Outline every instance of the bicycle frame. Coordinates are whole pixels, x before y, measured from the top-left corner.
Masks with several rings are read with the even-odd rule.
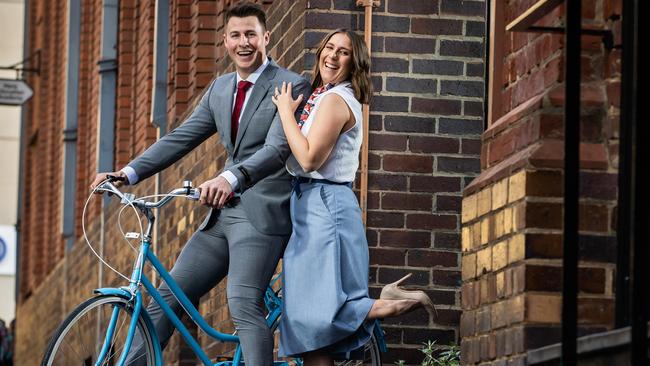
[[[149,250],[152,242],[146,236],[141,245],[140,253],[135,265],[128,289],[122,288],[103,288],[95,290],[96,293],[105,294],[117,294],[127,298],[133,302],[133,314],[124,349],[117,365],[123,365],[130,350],[135,332],[138,317],[141,313],[149,318],[143,306],[142,295],[138,284],[142,284],[150,295],[159,305],[164,313],[183,337],[187,343],[203,364],[207,366],[226,365],[239,365],[241,361],[241,347],[237,346],[233,360],[213,364],[197,341],[163,298],[155,287],[143,272],[144,264],[149,262],[166,284],[190,317],[208,336],[219,341],[233,343],[239,343],[239,336],[222,333],[210,326],[191,302],[153,252]],[[277,277],[267,289],[264,298],[268,311],[267,323],[270,327],[281,316],[281,300],[271,287],[277,281]],[[115,307],[107,332],[104,344],[97,363],[103,362],[103,358],[109,349],[119,309]],[[153,339],[156,352],[156,360],[162,360],[159,339]],[[157,338],[155,329],[151,328],[153,335]]]

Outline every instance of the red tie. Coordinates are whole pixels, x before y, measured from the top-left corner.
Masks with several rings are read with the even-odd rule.
[[[239,123],[239,119],[241,112],[241,110],[245,100],[247,90],[254,84],[248,81],[243,80],[238,82],[235,103],[234,108],[232,113],[231,126],[231,140],[233,145],[235,144]]]

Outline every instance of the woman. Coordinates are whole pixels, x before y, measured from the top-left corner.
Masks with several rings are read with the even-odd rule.
[[[299,121],[294,120],[294,112],[301,102],[302,96],[295,100],[291,96],[291,83],[276,89],[274,98],[292,154],[287,163],[287,170],[296,177],[291,202],[292,235],[284,254],[284,297],[285,305],[280,330],[281,335],[280,354],[286,356],[301,356],[306,365],[331,365],[335,358],[348,358],[351,352],[363,346],[371,336],[374,319],[400,315],[423,304],[430,313],[434,311],[432,301],[421,291],[406,291],[396,287],[408,276],[383,288],[379,301],[368,297],[368,248],[358,203],[351,187],[359,164],[358,158],[362,137],[362,119],[361,104],[369,102],[372,91],[369,54],[363,40],[351,31],[339,29],[326,36],[317,50],[313,84],[314,92],[306,104]]]

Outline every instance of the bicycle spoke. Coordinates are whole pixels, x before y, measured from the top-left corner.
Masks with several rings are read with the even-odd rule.
[[[109,357],[106,358],[106,363],[110,361],[117,353],[118,355],[118,349],[115,349],[115,342],[111,342],[113,344],[110,349],[112,352]],[[115,329],[113,336],[114,337],[119,334],[127,319],[126,318],[122,319],[119,325],[120,326]],[[121,344],[121,340],[120,338],[120,342]]]
[[[144,358],[145,354],[141,354],[139,355],[135,358],[131,360],[129,360],[127,365],[126,366],[130,365],[128,364],[133,364],[134,362],[140,360],[143,356]]]
[[[74,347],[67,342],[65,343],[67,347],[67,348],[73,351],[79,358],[79,359],[83,359],[83,356],[78,353]]]
[[[122,319],[118,328],[116,329],[115,334],[119,334],[124,337],[120,337],[119,345],[121,346],[115,348],[115,343],[111,348],[112,351],[110,357],[107,357],[104,364],[108,364],[111,359],[118,358],[115,356],[121,356],[124,345],[123,343],[126,339],[127,334],[125,333],[123,334],[120,332],[123,328],[125,332],[128,332],[128,328],[130,325],[130,319],[126,318]],[[147,355],[142,353],[133,359],[128,360],[128,364],[131,364]],[[142,337],[142,335],[138,328],[136,331],[136,336]],[[125,325],[127,325],[125,329]]]
[[[132,320],[132,314],[128,306],[128,300],[113,296],[100,296],[88,300],[75,309],[59,328],[56,335],[48,347],[43,365],[65,366],[88,365],[86,364],[107,366],[115,364],[122,353]],[[143,352],[128,363],[144,358],[147,365],[153,366],[154,360],[154,350],[151,338],[141,317],[136,323],[136,332]],[[98,358],[103,349],[105,354],[101,362]],[[112,320],[114,329],[109,335]],[[110,334],[113,338],[107,338]]]

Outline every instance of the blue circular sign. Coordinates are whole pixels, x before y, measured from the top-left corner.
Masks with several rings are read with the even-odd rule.
[[[0,263],[4,259],[7,253],[7,248],[6,244],[2,238],[0,238]]]

